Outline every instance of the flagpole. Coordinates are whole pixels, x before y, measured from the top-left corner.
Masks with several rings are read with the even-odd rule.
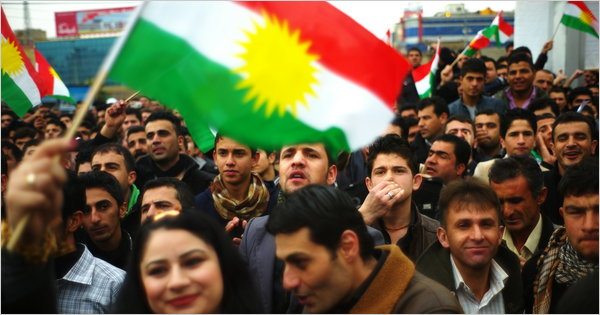
[[[113,46],[104,60],[98,72],[92,85],[88,91],[82,105],[77,109],[76,114],[70,127],[65,134],[63,138],[68,139],[72,139],[87,113],[90,106],[105,80],[124,44],[126,40],[129,36],[137,19],[148,2],[144,1],[133,14],[122,35]],[[14,251],[25,229],[30,218],[30,214],[25,214],[17,224],[7,245],[7,251]],[[54,163],[59,163],[61,157],[57,155],[53,159]],[[129,99],[137,95],[139,91],[133,94]]]
[[[554,40],[555,35],[556,35],[559,28],[561,24],[561,21],[559,21],[556,26],[552,36],[551,39],[552,40]]]

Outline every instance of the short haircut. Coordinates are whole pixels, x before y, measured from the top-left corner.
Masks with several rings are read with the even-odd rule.
[[[135,115],[136,117],[139,121],[141,124],[142,120],[141,111],[138,109],[130,107],[126,107],[125,112],[126,115]]]
[[[92,156],[92,152],[93,152],[95,148],[91,141],[86,141],[88,142],[83,142],[79,145],[77,149],[78,153],[76,156],[75,161],[75,171],[79,172],[79,167],[83,164],[87,163],[91,163]]]
[[[37,136],[38,132],[35,128],[29,127],[21,127],[17,129],[16,128],[13,138],[15,140],[29,137],[33,139]]]
[[[451,115],[448,119],[444,127],[444,132],[445,130],[446,132],[448,123],[453,122],[451,121],[456,121],[467,124],[471,125],[473,133],[475,132],[475,126],[473,120],[469,119],[471,118],[463,115]],[[475,134],[472,135],[475,136]]]
[[[66,220],[73,214],[77,211],[85,211],[86,205],[86,195],[84,187],[74,171],[67,170],[67,180],[63,188],[63,196],[62,217],[64,224],[66,224]]]
[[[154,179],[147,181],[143,187],[141,195],[143,199],[143,196],[147,190],[153,189],[161,187],[168,187],[173,188],[176,192],[176,197],[179,201],[181,203],[182,209],[189,208],[195,208],[194,196],[190,188],[187,184],[176,178],[168,177],[159,177]]]
[[[133,156],[128,149],[117,143],[106,143],[93,150],[90,161],[92,160],[95,155],[100,154],[105,154],[110,152],[115,153],[122,156],[125,164],[126,171],[128,172],[135,171],[135,160]]]
[[[438,117],[444,113],[449,114],[449,110],[445,100],[437,96],[433,96],[435,97],[426,98],[421,100],[418,104],[418,110],[420,111],[430,106],[434,106],[434,112]]]
[[[508,62],[508,56],[502,56],[498,58],[496,62],[497,68],[497,70],[500,66],[505,67],[503,64],[504,62]]]
[[[520,108],[516,108],[507,111],[501,121],[500,128],[500,134],[502,138],[506,138],[506,134],[508,130],[515,120],[524,120],[528,122],[532,129],[535,134],[537,128],[536,117],[531,111]]]
[[[335,188],[322,185],[309,185],[290,194],[285,202],[281,204],[270,214],[267,225],[267,231],[272,234],[293,233],[305,227],[309,228],[311,241],[326,247],[331,252],[332,257],[336,257],[335,252],[339,245],[342,233],[346,230],[351,230],[357,234],[360,246],[360,256],[365,260],[372,257],[374,243],[361,216],[350,197],[344,192]]]
[[[410,117],[406,119],[403,119],[402,132],[402,136],[404,139],[408,139],[410,127],[417,126],[418,124],[418,119]]]
[[[376,139],[369,148],[369,153],[367,159],[368,176],[370,177],[373,169],[374,162],[378,155],[383,154],[396,154],[406,160],[407,164],[411,171],[413,176],[417,174],[418,171],[417,166],[413,158],[413,154],[407,141],[399,136],[394,134],[388,134]]]
[[[596,140],[598,139],[598,131],[597,126],[595,122],[591,117],[575,112],[565,112],[558,116],[552,126],[552,139],[556,138],[555,137],[555,133],[556,127],[560,124],[572,123],[577,122],[585,122],[588,126],[591,137],[591,139]]]
[[[122,206],[124,202],[124,194],[117,179],[111,174],[106,172],[98,171],[91,171],[79,175],[82,184],[85,189],[99,188],[109,193],[116,202],[118,207]]]
[[[534,65],[532,59],[527,55],[523,53],[514,53],[516,54],[511,54],[509,58],[508,59],[508,66],[510,69],[510,65],[515,64],[521,62],[526,62],[530,67],[533,72],[535,70]]]
[[[558,185],[558,193],[564,197],[569,196],[581,196],[587,194],[598,194],[599,188],[599,167],[597,158],[593,157],[587,157],[580,162],[572,166],[567,168],[563,176]]]
[[[558,106],[555,101],[548,97],[544,96],[544,97],[537,98],[531,101],[530,106],[529,104],[528,110],[533,113],[537,110],[540,110],[549,107],[556,117],[560,114],[560,111]]]
[[[481,56],[480,58],[483,62],[484,64],[488,62],[492,62],[494,66],[495,69],[496,65],[496,61],[493,59],[487,56]]]
[[[475,115],[475,117],[482,115],[484,115],[489,116],[494,115],[498,116],[498,120],[501,121],[502,115],[492,109],[484,109],[480,111],[478,111]]]
[[[56,118],[51,118],[46,122],[46,126],[49,125],[55,125],[59,127],[60,127],[63,132],[66,130],[66,125],[61,121]]]
[[[567,93],[564,88],[563,88],[560,86],[554,86],[549,90],[548,95],[551,93],[562,93],[565,95],[565,99],[566,101],[566,97]]]
[[[511,52],[508,57],[510,58],[516,54],[524,54],[530,56],[532,56],[531,50],[528,47],[524,46],[520,46],[515,48]],[[531,60],[531,57],[530,58]]]
[[[460,76],[464,76],[470,73],[477,73],[482,74],[485,78],[487,71],[485,64],[482,60],[474,58],[470,58],[464,62],[461,68]]]
[[[421,54],[422,56],[422,52],[418,47],[414,46],[412,47],[407,50],[407,54],[413,51],[418,52],[420,56]]]
[[[395,114],[393,119],[390,124],[394,126],[397,126],[401,128],[402,130],[403,126],[403,119],[399,114]]]
[[[401,106],[400,106],[398,110],[400,114],[401,113],[404,111],[411,110],[413,110],[416,114],[418,111],[417,106],[414,104],[405,104]]]
[[[139,125],[136,125],[129,127],[126,133],[126,138],[127,138],[132,134],[136,133],[141,132],[145,133],[145,129],[144,126]]]
[[[153,112],[147,119],[145,122],[145,125],[153,121],[162,120],[166,120],[170,122],[172,124],[177,136],[181,135],[180,134],[180,130],[179,128],[181,125],[181,120],[176,116],[172,113],[168,111],[156,111],[158,112]]]
[[[536,73],[539,72],[543,72],[547,74],[550,74],[551,75],[553,79],[557,77],[556,76],[552,71],[545,69],[539,69],[541,70],[537,70]]]
[[[220,133],[218,133],[215,135],[214,144],[214,149],[216,150],[218,142],[225,137],[232,139],[232,140],[237,142],[240,144],[249,148],[252,156],[255,156],[258,151],[257,150],[257,149],[252,147],[248,145],[238,141],[234,139],[224,135]]]
[[[554,118],[555,120],[556,116],[554,114],[550,113],[544,113],[540,115],[536,115],[536,123],[539,127],[539,122],[540,120]]]
[[[18,163],[22,160],[23,156],[23,151],[17,146],[13,143],[8,141],[9,140],[2,140],[1,143],[1,147],[4,152],[4,149],[7,149],[11,151],[17,163]]]
[[[567,96],[567,101],[570,105],[575,99],[575,98],[581,95],[586,95],[593,99],[593,94],[591,90],[589,88],[585,87],[576,87],[569,92]]]
[[[513,156],[505,158],[496,159],[492,165],[489,172],[489,181],[500,184],[508,180],[514,179],[522,175],[526,179],[530,192],[534,198],[538,196],[544,186],[544,180],[542,172],[536,161],[532,158],[528,156]]]
[[[42,140],[38,139],[32,139],[24,144],[22,152],[24,155],[25,153],[29,147],[35,146],[39,146],[42,142]]]
[[[453,144],[454,149],[454,153],[456,157],[456,161],[455,166],[458,166],[459,164],[463,164],[467,167],[471,154],[471,147],[466,140],[463,139],[451,134],[443,134],[435,138],[433,142],[444,142],[448,143]]]
[[[469,178],[462,180],[452,181],[441,189],[438,205],[439,212],[441,215],[441,219],[440,223],[443,228],[447,228],[447,222],[448,212],[451,206],[458,205],[458,209],[464,209],[468,205],[477,205],[480,209],[489,208],[494,209],[499,220],[500,225],[503,225],[503,220],[500,203],[494,191],[480,180],[475,178]]]

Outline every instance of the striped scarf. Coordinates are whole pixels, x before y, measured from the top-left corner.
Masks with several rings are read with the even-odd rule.
[[[257,217],[263,214],[267,207],[269,199],[269,193],[267,188],[259,176],[252,172],[251,177],[251,182],[248,189],[248,194],[245,199],[239,202],[231,198],[221,179],[220,174],[214,179],[210,186],[211,191],[215,207],[221,218],[228,220],[238,217],[243,220],[248,220],[254,217]]]

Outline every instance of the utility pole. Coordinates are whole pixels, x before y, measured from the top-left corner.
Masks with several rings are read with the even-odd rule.
[[[28,1],[24,1],[23,7],[24,13],[24,22],[25,26],[24,37],[25,41],[24,45],[31,46],[33,43],[31,36],[31,22],[29,6]]]

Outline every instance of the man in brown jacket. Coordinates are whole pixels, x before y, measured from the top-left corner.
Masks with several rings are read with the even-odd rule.
[[[286,201],[270,215],[266,230],[275,235],[276,251],[277,258],[284,260],[283,287],[292,293],[302,309],[297,311],[313,313],[461,313],[462,310],[457,301],[447,289],[416,271],[415,266],[396,245],[386,245],[373,249],[373,241],[370,237],[361,215],[355,208],[350,198],[344,193],[334,188],[318,185],[310,185],[291,194]]]

